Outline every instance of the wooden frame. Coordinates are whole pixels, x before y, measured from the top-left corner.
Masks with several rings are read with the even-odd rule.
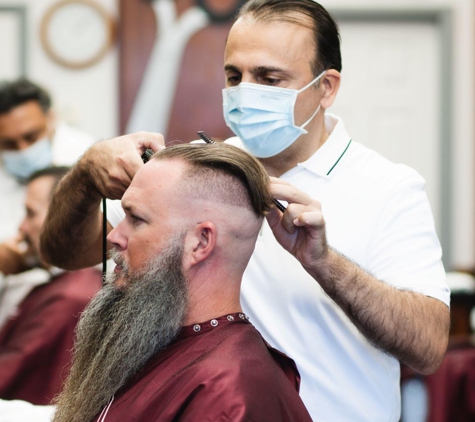
[[[93,65],[103,58],[113,43],[115,35],[115,26],[114,22],[107,12],[103,9],[101,5],[91,0],[61,0],[48,9],[42,20],[40,30],[40,37],[43,47],[50,58],[58,64],[73,69],[82,69]],[[87,6],[97,13],[106,29],[106,37],[105,41],[98,51],[90,57],[86,59],[76,61],[70,60],[62,56],[56,49],[48,35],[48,29],[56,13],[72,5],[78,4]]]

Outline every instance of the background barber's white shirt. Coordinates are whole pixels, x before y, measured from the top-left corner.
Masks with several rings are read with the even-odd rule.
[[[1,162],[0,156],[0,242],[17,235],[19,227],[24,216],[24,202],[26,187],[17,181],[17,179],[8,173]],[[40,268],[18,274],[5,277],[0,271],[0,293],[4,288],[9,289],[8,293],[4,292],[0,295],[2,299],[0,303],[0,329],[10,314],[15,313],[15,308],[34,287],[49,280],[50,274]],[[75,163],[80,156],[94,143],[93,137],[77,129],[60,122],[56,127],[55,134],[52,142],[53,148],[53,165],[62,165],[69,166]]]
[[[52,421],[56,407],[54,406],[46,406],[34,405],[28,402],[21,400],[4,400],[0,399],[0,422],[48,422]]]
[[[18,233],[18,229],[24,215],[24,208],[25,186],[18,182],[16,178],[8,173],[2,163],[0,153],[0,243],[8,238],[14,237]],[[93,137],[77,129],[60,122],[56,128],[54,137],[52,142],[53,150],[53,165],[68,166],[74,164],[79,157],[94,143]]]

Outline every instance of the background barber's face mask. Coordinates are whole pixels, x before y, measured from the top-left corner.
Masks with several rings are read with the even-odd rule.
[[[249,151],[256,157],[263,158],[275,156],[290,146],[300,135],[308,133],[304,128],[310,122],[320,109],[320,105],[309,119],[301,126],[296,126],[294,122],[294,109],[297,95],[315,83],[324,75],[325,71],[300,90],[276,87],[243,82],[235,87],[223,89],[223,112],[226,123],[243,142]]]
[[[19,151],[5,151],[0,154],[5,167],[9,173],[21,180],[25,180],[36,171],[52,165],[52,151],[51,142],[46,138],[42,138],[27,148]]]

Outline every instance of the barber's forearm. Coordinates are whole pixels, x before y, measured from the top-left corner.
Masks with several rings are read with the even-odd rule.
[[[448,307],[438,300],[413,292],[399,290],[371,276],[355,264],[336,252],[330,249],[324,261],[307,270],[320,284],[327,293],[345,312],[362,333],[376,346],[393,355],[401,361],[419,372],[427,374],[434,372],[441,363],[447,347],[450,319]]]
[[[102,214],[100,210],[101,197],[90,180],[86,169],[81,168],[80,162],[59,184],[51,201],[48,216],[43,227],[41,238],[41,251],[44,260],[58,267],[70,270],[91,266],[99,263],[101,259],[102,231]]]

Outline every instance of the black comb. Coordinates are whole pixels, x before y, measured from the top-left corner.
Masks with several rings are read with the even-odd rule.
[[[197,133],[200,138],[205,142],[209,144],[213,144],[216,142],[211,138],[203,131],[198,131]]]
[[[145,163],[149,161],[149,160],[152,156],[154,153],[154,151],[150,149],[146,149],[144,153],[143,153],[141,157],[143,162]]]

